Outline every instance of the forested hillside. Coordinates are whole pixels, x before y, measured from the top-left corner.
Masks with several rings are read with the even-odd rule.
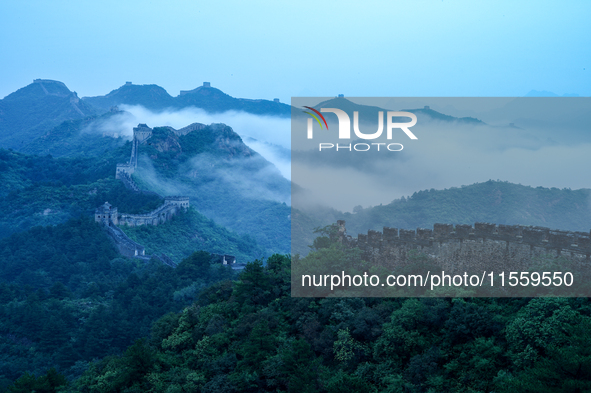
[[[146,339],[137,341],[122,354],[93,362],[82,376],[65,387],[63,391],[82,392],[118,391],[123,392],[148,391],[158,392],[183,391],[219,392],[416,392],[442,391],[465,392],[503,392],[586,391],[591,389],[591,352],[587,344],[591,338],[591,304],[588,299],[532,298],[393,298],[290,298],[290,258],[276,255],[267,260],[265,266],[258,262],[250,263],[236,281],[222,281],[203,291],[195,302],[178,313],[171,313],[154,323]],[[325,242],[323,247],[316,248],[307,258],[339,259],[342,251],[338,244]],[[53,374],[22,377],[11,389],[19,392],[47,382]]]
[[[490,180],[486,182],[443,190],[426,190],[417,192],[407,198],[396,200],[387,205],[376,206],[368,209],[358,209],[355,214],[344,215],[356,230],[373,229],[388,226],[402,228],[431,227],[436,222],[459,224],[472,224],[476,222],[490,222],[498,224],[514,224],[542,226],[565,230],[589,231],[591,227],[591,212],[589,208],[591,200],[591,189],[582,189],[578,190],[523,186],[506,182]]]
[[[272,164],[246,146],[228,125],[216,124],[179,136],[169,128],[156,128],[148,144],[140,145],[140,167],[133,176],[142,189],[156,191],[163,195],[186,195],[190,197],[192,206],[217,224],[205,224],[208,220],[194,212],[191,225],[199,227],[198,222],[208,227],[221,224],[245,239],[251,239],[249,252],[244,246],[237,247],[215,241],[198,245],[201,230],[184,227],[186,244],[172,253],[180,260],[191,253],[194,247],[220,253],[236,252],[242,260],[271,255],[275,252],[289,252],[290,207],[281,201],[289,199],[290,185]],[[115,143],[113,138],[101,137],[93,142],[95,146],[104,140],[105,154],[54,158],[50,155],[34,156],[0,149],[0,180],[4,183],[0,190],[0,206],[6,211],[0,218],[0,237],[28,229],[36,225],[52,225],[83,215],[92,215],[95,208],[107,201],[124,213],[148,212],[161,204],[162,200],[152,195],[135,193],[126,189],[120,181],[114,179],[116,164],[129,161],[131,143]],[[53,131],[57,132],[72,125],[79,134],[82,123],[65,122]],[[231,235],[222,235],[218,240]]]
[[[101,125],[116,120],[121,113],[113,104],[142,105],[153,110],[196,106],[212,112],[240,110],[256,114],[288,115],[290,107],[274,101],[237,99],[207,85],[172,97],[160,86],[127,84],[105,96],[80,99],[59,81],[38,81],[0,100],[0,368],[0,392],[388,392],[591,392],[591,301],[587,298],[291,298],[291,264],[310,273],[324,265],[359,273],[371,268],[358,249],[346,249],[320,229],[343,218],[351,235],[386,226],[406,229],[431,228],[434,223],[467,224],[482,222],[541,226],[587,232],[591,229],[590,190],[551,189],[491,181],[442,190],[424,190],[380,206],[356,206],[350,214],[324,208],[302,211],[290,208],[291,185],[272,164],[246,145],[228,124],[193,124],[183,130],[155,126],[151,138],[138,145],[139,164],[130,178],[145,192],[130,189],[115,177],[116,164],[129,162],[132,144],[118,135],[100,132]],[[123,258],[106,232],[93,218],[94,209],[108,201],[122,213],[142,214],[155,210],[170,195],[188,195],[191,207],[157,226],[121,227],[128,236],[145,247],[146,255],[166,253],[179,266],[172,268],[155,259]],[[480,123],[476,118],[455,118],[426,108],[419,110],[436,121]],[[231,254],[247,266],[242,272],[223,265],[215,254]],[[429,264],[433,257],[411,250],[407,258],[415,264]],[[566,258],[544,255],[538,261],[560,265]]]
[[[75,92],[71,92],[62,82],[50,80],[38,80],[22,88],[0,100],[0,146],[6,148],[21,149],[30,142],[64,121],[80,119],[96,114],[92,107],[79,100]]]
[[[38,375],[53,367],[70,378],[75,378],[86,369],[90,361],[121,352],[135,340],[146,336],[155,320],[172,311],[177,311],[190,304],[202,290],[213,282],[234,277],[229,267],[213,263],[210,254],[206,252],[195,253],[186,258],[174,269],[157,261],[144,262],[122,258],[100,226],[89,219],[83,218],[54,226],[36,227],[0,240],[0,351],[0,386],[7,385],[27,371]]]
[[[295,211],[293,216],[295,233],[293,246],[296,251],[304,255],[308,252],[308,246],[314,239],[313,228],[332,224],[339,220],[346,220],[347,232],[355,238],[359,233],[366,234],[369,229],[380,231],[385,227],[408,229],[424,228],[431,229],[435,223],[460,224],[472,225],[476,222],[487,222],[497,224],[542,226],[554,229],[589,232],[591,228],[591,189],[583,189],[578,190],[524,186],[507,182],[490,180],[481,183],[441,190],[434,189],[418,191],[410,196],[394,200],[388,204],[364,208],[360,206],[354,208],[352,213],[344,213],[331,209],[319,208],[308,211]]]
[[[154,128],[152,136],[146,144],[141,144],[139,148],[140,160],[137,171],[132,175],[142,189],[147,189],[158,192],[164,195],[179,194],[190,196],[192,205],[200,212],[217,223],[241,235],[247,235],[255,239],[258,244],[264,248],[266,256],[279,252],[286,253],[290,251],[290,219],[291,209],[285,202],[289,203],[291,187],[289,181],[282,177],[277,168],[243,143],[240,137],[230,127],[223,124],[213,124],[180,136],[164,126]]]

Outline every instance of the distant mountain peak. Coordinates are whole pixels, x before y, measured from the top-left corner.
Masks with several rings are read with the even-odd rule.
[[[315,109],[332,107],[336,107],[351,113],[351,112],[356,111],[364,118],[369,115],[372,115],[379,111],[387,112],[387,110],[379,107],[360,104],[358,104],[343,97],[339,96],[320,103],[315,106]],[[410,109],[402,109],[402,111],[410,112],[416,114],[426,115],[434,120],[452,122],[458,122],[478,124],[484,124],[481,120],[470,117],[464,117],[460,118],[444,114],[434,110],[430,106],[426,105],[422,108]]]
[[[155,84],[141,85],[134,84],[128,81],[123,85],[104,96],[92,97],[84,97],[81,99],[98,109],[104,111],[110,110],[111,107],[117,106],[122,104],[131,105],[140,105],[150,110],[163,109],[173,106],[173,99],[164,88]]]
[[[13,101],[25,99],[37,99],[49,96],[54,96],[63,98],[66,97],[73,97],[78,100],[77,92],[71,92],[63,82],[49,79],[34,79],[32,83],[10,94],[3,99],[7,101]]]
[[[35,79],[32,83],[14,92],[0,100],[0,147],[20,149],[30,142],[64,121],[80,119],[95,114],[93,109],[78,98],[76,92],[70,91],[64,83],[59,81],[46,79]]]
[[[125,84],[107,94],[105,97],[111,97],[118,94],[122,93],[135,92],[143,92],[156,91],[160,94],[165,95],[171,97],[165,89],[155,84],[148,84],[138,85],[131,82],[126,82]]]
[[[38,84],[42,89],[46,95],[52,95],[62,97],[66,97],[72,95],[72,94],[77,96],[75,92],[70,91],[64,83],[60,81],[45,79],[36,79],[32,82],[35,84]]]
[[[186,94],[204,93],[209,90],[209,91],[213,91],[218,92],[225,95],[222,91],[216,88],[211,87],[211,83],[209,82],[203,82],[203,85],[191,90],[181,90],[179,96],[188,95]]]
[[[203,82],[203,85],[191,90],[181,90],[179,95],[175,97],[170,96],[163,88],[157,85],[135,85],[131,82],[126,82],[124,85],[104,96],[86,97],[81,99],[99,110],[108,111],[111,107],[119,105],[140,105],[151,110],[163,110],[171,108],[180,109],[190,107],[196,107],[211,113],[230,111],[242,111],[254,114],[289,117],[291,112],[291,106],[281,103],[278,99],[272,100],[235,98],[215,87],[212,87],[210,82]]]

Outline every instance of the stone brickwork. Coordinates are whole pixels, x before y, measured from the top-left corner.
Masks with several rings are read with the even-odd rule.
[[[385,227],[382,232],[370,230],[367,234],[359,234],[356,239],[346,234],[345,221],[340,220],[336,225],[338,240],[351,249],[356,247],[362,250],[364,259],[378,266],[391,267],[407,266],[411,262],[409,253],[421,252],[431,257],[443,268],[451,271],[466,269],[482,269],[489,270],[510,268],[520,270],[527,269],[532,259],[543,255],[562,256],[581,266],[590,265],[591,245],[590,232],[577,232],[554,230],[548,228],[516,225],[499,225],[487,223],[476,223],[472,225],[435,224],[433,229],[418,228],[417,231]]]
[[[134,141],[135,140],[136,140],[140,143],[142,143],[146,141],[152,136],[152,132],[153,130],[145,124],[140,123],[138,126],[133,128]]]
[[[112,207],[108,202],[104,202],[106,203],[95,210],[95,222],[104,223],[102,222],[108,223],[113,222],[116,226],[118,223],[118,219],[119,215],[118,214],[117,207]]]
[[[133,128],[133,134],[132,147],[131,154],[129,162],[125,163],[121,163],[117,164],[116,173],[116,178],[119,179],[125,174],[129,176],[134,173],[134,171],[137,167],[137,163],[139,151],[139,144],[144,143],[152,136],[153,130],[145,124],[140,123],[138,126]]]
[[[134,173],[135,169],[136,168],[128,163],[119,163],[121,164],[117,164],[116,171],[116,179],[121,179],[122,181],[124,176],[130,177],[130,175]]]
[[[169,220],[181,210],[189,209],[188,208],[190,204],[189,197],[173,196],[165,198],[165,203],[151,212],[144,214],[121,214],[118,218],[118,225],[138,226],[143,225],[157,225],[165,222]]]
[[[145,256],[145,248],[141,245],[135,242],[128,237],[121,229],[114,225],[106,225],[107,232],[113,239],[119,250],[121,254],[129,258],[133,258],[143,256]]]
[[[163,205],[157,209],[144,215],[119,214],[118,209],[107,202],[95,210],[95,221],[103,225],[105,229],[114,242],[121,254],[130,258],[137,258],[147,261],[151,258],[145,255],[145,247],[135,242],[128,237],[118,225],[128,225],[132,226],[141,225],[157,225],[168,220],[181,209],[185,209],[189,207],[189,197],[167,197]],[[152,256],[173,268],[177,265],[164,254]]]
[[[183,196],[169,196],[164,198],[164,204],[149,213],[141,214],[133,214],[119,213],[116,207],[112,206],[107,202],[95,210],[95,221],[102,224],[111,238],[113,239],[121,254],[127,257],[148,261],[150,258],[154,258],[171,267],[176,267],[175,263],[165,254],[146,256],[144,247],[127,237],[118,225],[136,226],[145,225],[158,225],[169,220],[177,213],[190,207],[189,197]],[[117,164],[116,171],[116,178],[121,180],[126,188],[137,193],[151,194],[161,197],[157,193],[141,190],[131,177],[137,167],[137,163],[139,152],[139,143],[145,143],[152,135],[152,129],[145,124],[139,124],[133,131],[132,151],[129,162]],[[229,255],[217,255],[221,258],[220,263],[231,265],[233,269],[243,269],[245,265],[236,263],[236,257]],[[174,132],[178,135],[185,135],[190,132],[203,129],[206,125],[194,123],[189,126]]]

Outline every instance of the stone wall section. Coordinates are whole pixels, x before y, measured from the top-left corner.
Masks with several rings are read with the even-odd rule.
[[[145,255],[145,248],[128,237],[118,225],[136,226],[145,225],[158,225],[169,220],[180,211],[188,209],[190,205],[189,197],[183,196],[169,196],[164,198],[164,204],[149,213],[141,214],[131,214],[123,213],[119,214],[117,208],[112,206],[107,202],[95,210],[95,221],[102,224],[111,238],[113,239],[121,254],[127,257],[148,261],[152,257],[171,267],[176,267],[176,263],[164,254],[149,256]],[[117,164],[116,171],[116,178],[121,180],[127,189],[138,193],[151,194],[162,197],[154,192],[141,190],[131,177],[137,167],[140,143],[145,143],[152,135],[152,129],[145,124],[139,124],[133,130],[132,150],[129,162]],[[221,257],[219,263],[231,265],[233,269],[243,269],[245,264],[237,264],[235,256],[214,254],[214,259]],[[190,132],[202,130],[206,126],[199,123],[194,123],[178,131],[174,130],[177,135],[185,135]]]
[[[346,234],[345,221],[339,220],[336,225],[338,240],[348,247],[362,249],[364,259],[378,266],[391,267],[403,267],[413,263],[408,253],[421,252],[435,259],[442,268],[452,271],[472,269],[492,270],[509,269],[518,271],[527,270],[533,258],[545,255],[556,257],[561,256],[580,266],[590,265],[591,245],[591,232],[578,232],[554,230],[549,228],[515,225],[499,225],[488,223],[477,223],[470,225],[435,224],[433,229],[418,228],[417,231],[385,227],[382,232],[371,230],[354,238]]]
[[[136,258],[145,256],[145,248],[141,245],[137,243],[132,240],[118,227],[111,221],[107,221],[105,218],[102,223],[108,234],[113,240],[117,247],[120,253],[124,256],[130,258]]]
[[[175,196],[165,197],[165,203],[151,212],[144,214],[120,214],[118,218],[118,225],[138,226],[143,225],[158,225],[170,220],[172,217],[180,211],[188,209],[190,205],[189,197]]]

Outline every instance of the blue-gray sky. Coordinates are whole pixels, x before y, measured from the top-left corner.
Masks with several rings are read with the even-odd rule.
[[[289,100],[291,96],[333,96],[340,93],[350,96],[523,96],[531,90],[547,90],[560,95],[574,93],[584,96],[591,95],[591,2],[587,1],[318,1],[287,2],[282,0],[246,1],[26,1],[4,0],[0,3],[0,98],[40,78],[60,80],[81,96],[103,95],[129,81],[138,84],[159,84],[175,97],[180,91],[194,88],[206,81],[235,97]]]

